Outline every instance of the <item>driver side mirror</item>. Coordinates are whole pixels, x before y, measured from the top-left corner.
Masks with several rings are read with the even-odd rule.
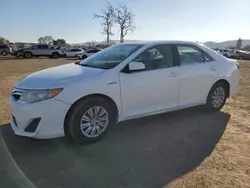
[[[129,70],[132,71],[144,70],[145,69],[145,65],[141,62],[130,62],[129,65]]]

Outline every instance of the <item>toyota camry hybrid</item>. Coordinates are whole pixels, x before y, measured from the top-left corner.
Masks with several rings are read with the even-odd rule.
[[[125,120],[177,110],[194,106],[203,105],[205,110],[212,112],[219,111],[225,103],[227,98],[236,94],[239,82],[239,65],[237,61],[225,57],[207,47],[197,43],[182,41],[159,41],[155,42],[139,42],[118,44],[107,48],[81,61],[47,69],[31,74],[20,80],[14,85],[9,101],[11,112],[11,126],[16,135],[41,139],[60,137],[67,135],[79,142],[94,142],[103,138],[111,125]]]

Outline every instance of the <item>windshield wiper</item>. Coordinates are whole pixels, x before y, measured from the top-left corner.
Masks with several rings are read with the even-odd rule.
[[[103,68],[93,66],[88,64],[81,64],[80,62],[76,62],[75,64],[86,67],[95,68],[101,69]]]

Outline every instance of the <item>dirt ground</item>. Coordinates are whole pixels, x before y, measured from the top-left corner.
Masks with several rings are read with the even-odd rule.
[[[250,61],[240,61],[241,78],[240,89],[236,96],[228,100],[225,106],[222,110],[224,114],[228,114],[228,120],[225,124],[223,130],[219,136],[215,134],[214,137],[219,138],[209,154],[205,154],[200,163],[196,165],[186,172],[182,172],[182,175],[175,178],[169,178],[172,180],[166,183],[164,187],[169,187],[174,188],[179,187],[216,188],[220,188],[250,187],[250,119],[249,115],[250,109]],[[9,120],[8,97],[11,91],[11,88],[19,79],[28,74],[42,69],[76,61],[72,59],[60,59],[56,60],[46,59],[31,59],[27,60],[21,59],[15,59],[10,57],[6,58],[0,57],[0,102],[1,106],[0,111],[0,125],[7,124]],[[186,117],[187,121],[182,121],[182,125],[177,125],[181,135],[185,129],[188,130],[187,126],[189,122],[202,122],[207,125],[209,121],[211,125],[211,129],[216,129],[215,125],[217,126],[219,116],[200,115],[200,119],[187,119],[192,118],[181,113],[174,114],[172,118],[165,120],[165,116],[161,117],[158,122],[154,116],[141,120],[136,121],[133,123],[142,122],[148,127],[143,129],[145,134],[149,134],[147,128],[151,125],[146,125],[156,121],[158,124],[165,123],[164,121],[168,121],[174,125],[176,121],[182,117]],[[182,152],[190,154],[187,156],[195,158],[197,155],[190,147],[188,151],[178,151],[175,150],[180,156]],[[203,145],[205,146],[199,145],[200,153],[204,152],[206,149],[206,144]],[[214,133],[207,131],[208,133],[204,137],[212,139]],[[188,133],[191,134],[188,138],[196,138],[194,126],[193,127],[194,131]],[[188,162],[184,163],[186,155],[180,157],[182,163],[188,166]],[[183,140],[183,143],[179,143],[180,147],[183,144],[188,144],[190,140]],[[205,142],[200,141],[200,136],[199,139],[193,140],[196,144]],[[173,131],[173,127],[170,126],[165,130],[169,132]],[[135,128],[137,132],[132,134],[139,134],[140,130],[141,129]],[[154,135],[155,139],[160,136],[160,130],[158,135]],[[162,131],[163,129],[162,125],[157,125]],[[177,167],[184,168],[180,165],[176,164]],[[162,144],[159,139],[156,143]],[[157,169],[146,169],[149,170],[156,171]],[[131,130],[126,134],[131,134],[132,127]],[[158,177],[151,180],[155,181]],[[162,169],[158,169],[160,173]]]

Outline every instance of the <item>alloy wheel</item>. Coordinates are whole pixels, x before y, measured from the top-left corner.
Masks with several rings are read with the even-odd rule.
[[[109,123],[109,115],[106,109],[100,106],[95,106],[90,108],[82,115],[80,122],[80,129],[83,135],[90,138],[94,138],[97,137],[103,133],[107,127]]]

